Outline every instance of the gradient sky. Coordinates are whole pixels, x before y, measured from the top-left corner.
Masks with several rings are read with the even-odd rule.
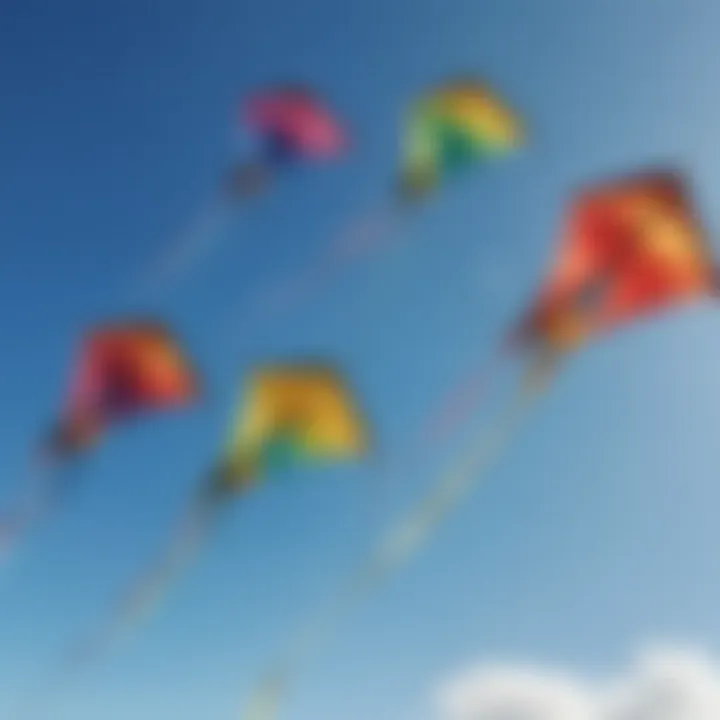
[[[326,0],[122,0],[26,0],[0,8],[0,245],[2,498],[15,498],[32,443],[51,418],[61,396],[75,341],[86,323],[127,309],[126,293],[136,275],[193,217],[237,152],[233,114],[243,92],[265,82],[299,78],[327,94],[356,130],[356,151],[346,162],[289,177],[270,195],[245,211],[219,247],[180,288],[146,309],[163,313],[187,340],[208,379],[209,400],[199,409],[119,431],[89,460],[74,498],[0,574],[0,716],[6,717],[72,638],[86,629],[162,542],[178,512],[220,446],[243,371],[256,359],[305,352],[328,355],[345,366],[375,423],[386,454],[406,467],[381,493],[371,484],[376,466],[297,474],[238,505],[200,563],[143,633],[73,685],[50,720],[231,720],[261,667],[384,527],[464,445],[460,435],[439,454],[407,453],[409,439],[441,396],[491,348],[493,339],[526,302],[545,266],[567,194],[579,183],[655,164],[672,164],[689,173],[708,229],[720,225],[720,104],[718,90],[720,5],[712,0],[379,0],[349,3]],[[299,684],[288,715],[292,720],[429,720],[432,684],[449,669],[479,659],[525,659],[577,667],[588,675],[615,665],[645,639],[670,638],[718,649],[720,453],[720,314],[708,305],[639,326],[580,354],[483,485],[421,555],[360,613]],[[524,154],[466,177],[417,215],[400,243],[350,272],[301,312],[261,328],[243,323],[243,306],[257,289],[318,252],[349,221],[381,202],[393,179],[401,112],[416,91],[457,72],[485,75],[529,117],[533,143]]]

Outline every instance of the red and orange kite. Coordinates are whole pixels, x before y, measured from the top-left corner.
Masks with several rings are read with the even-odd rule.
[[[78,362],[63,415],[51,441],[52,449],[61,455],[79,451],[96,442],[110,426],[145,413],[181,407],[197,398],[199,386],[196,374],[180,346],[172,334],[164,325],[152,320],[139,320],[105,324],[89,332],[82,341]]]
[[[681,176],[674,172],[655,171],[591,187],[579,193],[570,206],[557,252],[536,300],[513,338],[522,347],[538,351],[547,357],[556,357],[577,348],[594,337],[636,320],[717,294],[717,273],[706,237]]]

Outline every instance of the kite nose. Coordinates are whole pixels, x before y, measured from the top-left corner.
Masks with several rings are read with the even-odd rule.
[[[221,463],[211,471],[203,493],[203,498],[209,502],[220,502],[235,494],[238,483],[238,473],[226,463]]]
[[[36,453],[36,462],[38,466],[43,467],[47,466],[54,462],[60,457],[66,454],[66,450],[68,445],[67,433],[64,424],[57,424],[46,435]]]
[[[47,464],[55,461],[59,458],[74,455],[93,445],[99,440],[100,428],[98,424],[89,420],[73,420],[61,422],[54,427],[40,450],[39,457],[40,462]]]
[[[238,199],[242,199],[256,195],[264,191],[270,183],[271,177],[271,172],[263,163],[252,163],[235,168],[230,174],[227,183],[227,191],[231,198]]]
[[[432,178],[424,173],[416,172],[406,172],[400,179],[397,184],[396,192],[398,197],[401,201],[410,203],[421,201],[429,195],[433,186]]]

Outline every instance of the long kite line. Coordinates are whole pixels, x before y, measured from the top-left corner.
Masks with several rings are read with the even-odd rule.
[[[140,304],[168,291],[184,279],[190,271],[200,263],[220,242],[220,234],[228,225],[234,213],[233,203],[230,199],[223,196],[210,201],[202,208],[192,223],[166,246],[161,251],[132,284],[127,294],[127,300],[132,304]]]
[[[534,375],[515,394],[496,423],[479,434],[468,453],[446,472],[414,508],[389,531],[332,604],[318,615],[319,619],[308,624],[290,643],[280,659],[262,677],[241,716],[242,720],[276,720],[290,692],[293,681],[329,641],[343,621],[374,591],[385,583],[425,545],[432,535],[481,480],[485,472],[502,451],[541,393],[545,390],[548,376]]]

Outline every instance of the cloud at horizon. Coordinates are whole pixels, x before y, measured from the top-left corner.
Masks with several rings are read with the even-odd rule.
[[[678,647],[656,646],[640,652],[629,666],[601,677],[588,677],[567,669],[528,664],[484,663],[462,670],[440,684],[435,697],[438,720],[718,720],[720,716],[720,660],[700,650]]]

